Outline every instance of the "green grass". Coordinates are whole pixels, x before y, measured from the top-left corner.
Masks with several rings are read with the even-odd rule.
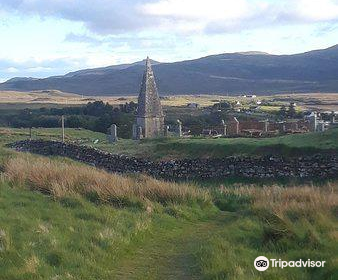
[[[108,143],[107,139],[105,134],[94,132],[87,130],[66,129],[66,139],[69,141],[75,141],[78,143],[93,146],[114,153],[154,159],[195,158],[206,158],[204,157],[218,158],[235,155],[268,155],[273,154],[287,156],[296,156],[307,155],[315,153],[338,153],[338,129],[332,129],[322,133],[312,133],[291,135],[269,138],[253,139],[255,138],[222,138],[218,139],[200,138],[174,138],[146,139],[141,141],[137,141],[122,139],[117,143],[113,144]],[[16,129],[2,128],[0,131],[0,143],[6,143],[17,140],[27,139],[29,136],[29,129]],[[38,129],[33,129],[33,139],[41,138],[44,139],[61,140],[61,130],[56,128],[42,128]],[[98,140],[96,144],[94,140]]]
[[[98,139],[100,143],[101,142],[107,143],[106,135],[105,134],[83,129],[66,129],[66,140],[71,141],[76,141],[80,143],[87,144],[89,145],[94,143],[94,141]],[[7,143],[11,141],[23,140],[28,139],[30,135],[28,128],[10,128],[4,127],[0,129],[0,143]],[[62,132],[60,128],[32,128],[32,138],[35,139],[58,140],[62,140]]]
[[[136,143],[130,140],[124,140],[112,145],[102,143],[99,147],[114,153],[123,153],[128,155],[132,155],[149,157],[153,159],[193,158],[220,158],[235,155],[267,155],[271,154],[287,156],[292,156],[309,155],[315,153],[338,153],[338,129],[333,129],[323,133],[314,133],[289,135],[271,138],[254,139],[252,138],[232,138],[228,139],[224,138],[217,139],[195,138],[186,139],[184,138],[176,138],[145,140]]]
[[[51,279],[58,276],[62,279],[111,279],[120,268],[117,264],[128,258],[128,255],[146,240],[151,240],[152,236],[160,229],[169,236],[180,232],[180,226],[189,226],[187,221],[164,213],[160,213],[151,215],[143,211],[132,209],[116,209],[109,206],[93,204],[82,198],[64,198],[56,201],[39,193],[9,187],[6,183],[2,183],[0,187],[0,265],[1,279]],[[189,210],[181,209],[182,213]]]
[[[173,156],[193,158],[208,157],[222,157],[241,154],[248,155],[278,154],[287,156],[309,154],[316,152],[328,151],[332,150],[336,152],[338,151],[338,142],[335,140],[338,139],[338,130],[336,129],[321,133],[314,133],[294,135],[289,135],[272,138],[253,139],[249,138],[215,139],[171,139],[156,143],[156,151],[161,155],[165,156],[166,153]]]
[[[338,249],[334,233],[337,228],[337,217],[321,211],[305,214],[293,211],[290,218],[277,219],[273,212],[259,210],[253,206],[253,200],[235,195],[225,195],[215,194],[215,199],[221,200],[222,204],[216,203],[224,212],[212,208],[202,209],[195,206],[171,205],[159,208],[152,214],[138,208],[115,208],[111,206],[92,203],[81,197],[65,197],[61,199],[54,199],[40,193],[9,186],[5,181],[0,186],[0,265],[1,279],[15,280],[30,279],[172,279],[326,279],[335,279],[337,268],[337,257]],[[286,260],[310,259],[327,261],[327,266],[323,269],[301,269],[295,268],[281,269],[273,268],[263,273],[253,270],[253,260],[259,255]],[[280,227],[283,231],[283,236],[278,235]]]
[[[2,173],[0,168],[0,279],[8,280],[43,279],[194,279],[281,279],[338,279],[338,249],[337,182],[317,186],[276,187],[273,182],[251,185],[247,182],[229,181],[224,190],[219,187],[220,182],[204,183],[204,189],[209,188],[212,204],[205,205],[181,201],[163,204],[152,202],[150,211],[141,204],[120,206],[99,201],[75,193],[57,197],[37,192],[33,181],[17,184]],[[135,148],[132,141],[122,141],[115,146],[105,143],[105,135],[83,130],[68,130],[69,139],[92,145],[95,139],[101,139],[97,146],[111,147],[122,154],[127,150],[117,149],[125,144],[131,154],[146,148],[157,152],[156,157],[168,157],[157,146],[177,143],[187,146],[187,139],[162,139],[142,141]],[[325,268],[289,268],[285,269],[271,268],[264,272],[257,272],[253,266],[254,259],[261,255],[271,258],[287,260],[310,259],[327,261]],[[337,149],[336,137],[337,129],[323,134],[286,136],[277,140],[294,147],[320,147],[326,142],[329,148]],[[252,139],[191,139],[197,146],[185,152],[185,157],[201,153],[195,150],[210,147],[215,150],[234,145],[238,141],[248,141]],[[1,144],[26,138],[28,131],[17,129],[1,135]],[[7,163],[9,158],[20,157],[18,153],[0,147],[0,167]],[[38,129],[38,136],[47,139],[59,137],[59,129]],[[74,164],[71,160],[54,158],[53,162],[62,162]],[[272,139],[263,139],[258,141],[277,141]],[[81,169],[82,163],[75,163]]]
[[[334,207],[325,207],[325,202],[329,203],[326,196],[320,197],[315,189],[300,189],[301,195],[297,189],[283,190],[277,188],[277,192],[273,195],[274,199],[269,195],[270,189],[265,191],[252,189],[252,195],[247,195],[250,191],[246,188],[241,191],[232,190],[216,194],[215,203],[222,209],[233,213],[232,218],[226,215],[220,223],[227,221],[226,226],[224,226],[211,236],[207,245],[201,247],[197,254],[205,279],[314,279],[336,279],[338,272],[337,254],[338,250],[336,233],[338,228],[337,223],[338,216],[335,211],[337,200]],[[247,268],[252,265],[252,260],[261,255],[270,258],[288,260],[306,259],[326,261],[326,268],[312,268],[304,269],[286,268],[282,269],[270,267],[266,272],[257,275]],[[309,208],[301,202],[308,199],[316,201],[317,210]],[[264,195],[275,201],[268,206],[266,202],[262,202]],[[280,192],[285,192],[281,198],[277,198]],[[292,202],[292,197],[297,200],[297,203]]]
[[[72,275],[84,280],[93,277],[105,277],[105,267],[110,262],[114,262],[114,255],[110,254],[110,250],[118,251],[122,246],[131,242],[133,235],[148,228],[150,224],[149,218],[143,213],[131,213],[125,210],[113,210],[109,207],[93,205],[82,199],[69,198],[56,202],[41,194],[22,190],[16,190],[9,188],[6,184],[2,184],[0,193],[1,205],[0,213],[1,229],[5,238],[4,245],[6,249],[1,252],[0,256],[1,260],[0,265],[1,279],[50,279],[58,275],[64,279],[68,279]]]

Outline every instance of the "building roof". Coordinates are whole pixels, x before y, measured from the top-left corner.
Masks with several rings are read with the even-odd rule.
[[[138,99],[138,103],[137,116],[140,117],[163,117],[163,112],[156,84],[154,75],[149,57],[147,57],[146,62],[146,68],[144,73],[140,91]]]

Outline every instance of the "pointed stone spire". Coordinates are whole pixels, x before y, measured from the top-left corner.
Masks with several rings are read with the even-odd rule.
[[[137,113],[138,117],[163,117],[163,112],[159,97],[154,75],[149,57],[147,57],[146,62],[146,68],[143,77],[140,93],[138,99],[138,108]]]
[[[164,120],[164,116],[156,84],[154,75],[149,57],[147,57],[146,62],[146,68],[144,73],[139,96],[138,97],[138,104],[136,122],[137,127],[141,127],[142,131],[143,137],[148,138],[163,136]]]

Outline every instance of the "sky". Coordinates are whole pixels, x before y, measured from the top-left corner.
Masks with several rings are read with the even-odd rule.
[[[91,68],[138,61],[148,56],[157,61],[170,62],[197,58],[209,55],[232,52],[259,51],[275,54],[290,54],[325,48],[338,44],[338,0],[125,0],[0,0],[0,83],[12,77],[28,76],[37,78],[63,74],[80,69]]]

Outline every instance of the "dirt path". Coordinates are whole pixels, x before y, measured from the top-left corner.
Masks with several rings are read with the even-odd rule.
[[[118,270],[115,274],[115,279],[142,279],[153,280],[157,279],[166,280],[176,280],[185,279],[193,280],[202,279],[201,273],[195,259],[195,254],[203,243],[207,242],[211,235],[217,234],[217,230],[222,226],[225,217],[217,217],[219,218],[203,222],[184,224],[181,228],[176,228],[169,233],[166,231],[160,232],[150,240],[146,242],[139,248],[130,255],[118,265]]]

